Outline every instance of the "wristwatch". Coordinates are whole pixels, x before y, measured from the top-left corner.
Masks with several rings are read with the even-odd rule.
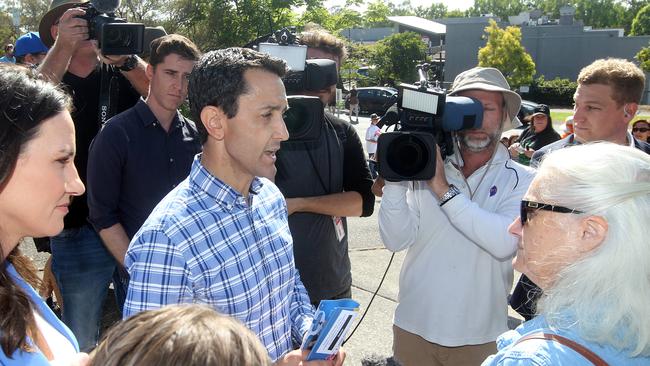
[[[138,59],[136,55],[131,55],[127,57],[122,65],[117,67],[120,70],[126,72],[133,70],[137,65],[138,63]]]
[[[457,195],[461,193],[459,189],[451,183],[448,190],[440,198],[439,206],[442,206],[447,202]]]

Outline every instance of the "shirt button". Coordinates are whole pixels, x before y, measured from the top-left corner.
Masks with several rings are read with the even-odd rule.
[[[155,121],[154,123],[151,124],[155,127],[157,124]]]
[[[171,157],[169,160],[170,163],[173,163],[174,161],[173,157],[172,159]]]

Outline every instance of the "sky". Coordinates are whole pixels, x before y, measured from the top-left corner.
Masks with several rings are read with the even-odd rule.
[[[423,6],[429,6],[433,3],[442,3],[446,5],[449,10],[459,9],[461,10],[465,10],[474,5],[474,1],[472,0],[411,0],[412,7]],[[342,6],[345,4],[345,0],[325,0],[324,3],[326,8],[330,8],[334,6]],[[403,1],[399,0],[387,0],[395,4],[399,4]],[[366,2],[370,2],[372,0],[365,0]]]

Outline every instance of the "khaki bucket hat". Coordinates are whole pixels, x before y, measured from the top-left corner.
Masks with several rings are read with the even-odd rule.
[[[51,27],[63,14],[67,10],[81,4],[89,2],[88,0],[53,0],[48,11],[41,20],[39,26],[39,32],[41,40],[48,48],[54,44],[54,40],[51,35]]]
[[[456,77],[452,85],[449,95],[456,95],[462,91],[473,90],[480,90],[501,92],[504,98],[507,118],[511,125],[511,129],[521,126],[521,122],[516,117],[520,109],[521,103],[521,97],[515,92],[511,90],[507,81],[501,72],[494,68],[476,67],[463,72]]]

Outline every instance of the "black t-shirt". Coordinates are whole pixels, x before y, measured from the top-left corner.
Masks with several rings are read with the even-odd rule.
[[[99,65],[93,72],[83,79],[66,71],[62,81],[63,86],[73,98],[74,108],[72,112],[72,118],[74,123],[76,136],[76,151],[75,164],[82,182],[86,185],[86,178],[89,147],[93,139],[101,127],[101,123],[99,119],[99,104],[101,84]],[[69,212],[64,219],[65,229],[80,227],[87,223],[88,211],[86,194],[78,197],[74,197],[69,208]],[[117,100],[117,113],[121,112],[133,106],[138,100],[140,96],[125,77],[116,71],[119,88]]]
[[[286,198],[319,196],[347,191],[355,191],[360,193],[363,199],[363,216],[370,216],[374,209],[374,196],[371,192],[372,181],[361,142],[354,128],[348,123],[326,112],[319,141],[313,142],[284,142],[278,154],[276,164],[278,171],[276,175],[276,183]],[[333,297],[348,289],[351,285],[350,262],[348,254],[348,245],[347,222],[343,217],[345,236],[340,242],[337,237],[332,217],[325,215],[300,212],[289,216],[289,224],[293,239],[294,255],[298,271],[313,303]]]

